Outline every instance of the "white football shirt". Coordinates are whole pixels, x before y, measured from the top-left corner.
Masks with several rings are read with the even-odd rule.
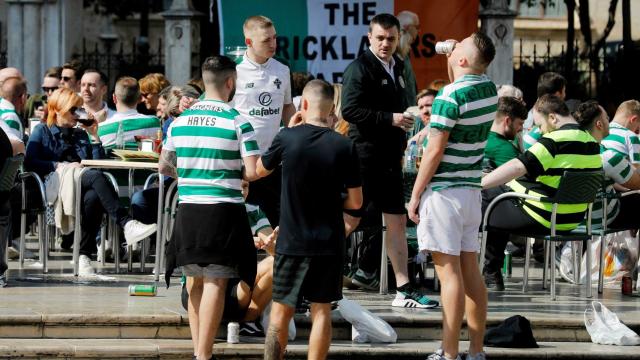
[[[243,116],[249,120],[255,132],[260,152],[263,153],[267,151],[280,128],[284,104],[292,104],[290,77],[289,68],[271,57],[265,64],[259,64],[251,61],[245,53],[242,62],[236,66],[237,74],[236,93],[230,105],[234,108]]]

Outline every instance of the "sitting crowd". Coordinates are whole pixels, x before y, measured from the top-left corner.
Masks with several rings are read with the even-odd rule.
[[[314,325],[309,348],[322,356],[330,338],[330,302],[341,299],[345,238],[357,228],[368,231],[384,217],[389,255],[395,272],[396,294],[391,306],[427,309],[439,306],[407,272],[406,216],[417,225],[417,252],[430,253],[442,286],[442,304],[445,317],[443,348],[428,359],[456,359],[462,317],[466,310],[470,341],[468,359],[483,359],[482,342],[486,319],[487,293],[477,266],[478,232],[482,215],[491,201],[507,191],[551,198],[557,193],[564,171],[604,171],[604,191],[611,199],[605,208],[595,202],[592,226],[600,227],[604,216],[611,228],[638,228],[632,212],[640,202],[640,194],[617,199],[616,192],[640,188],[640,138],[640,102],[631,99],[620,104],[611,121],[605,109],[595,101],[566,102],[566,81],[560,74],[546,73],[539,77],[537,99],[528,112],[521,90],[509,85],[497,87],[484,73],[496,53],[489,38],[478,32],[459,42],[447,57],[452,82],[417,92],[415,122],[403,113],[370,110],[382,101],[364,96],[367,78],[366,61],[373,61],[386,76],[372,49],[345,71],[345,87],[308,78],[297,87],[298,105],[294,105],[289,69],[275,59],[275,30],[269,18],[254,15],[245,21],[244,34],[249,47],[238,65],[225,56],[210,56],[202,66],[202,78],[181,86],[171,85],[162,74],[149,74],[141,79],[125,76],[116,80],[110,106],[105,101],[110,81],[103,72],[69,63],[45,71],[41,94],[27,95],[27,85],[18,68],[0,69],[0,161],[24,153],[24,170],[35,173],[54,192],[46,196],[61,234],[59,248],[69,250],[73,244],[73,228],[63,212],[67,187],[82,166],[82,160],[107,159],[114,150],[137,149],[141,137],[164,141],[159,162],[160,176],[166,176],[165,187],[177,180],[180,206],[167,252],[167,280],[178,265],[184,274],[183,303],[188,310],[195,355],[197,359],[209,359],[220,318],[245,322],[249,333],[262,331],[255,322],[273,298],[274,302],[264,355],[279,359],[287,344],[286,327],[302,297],[309,301]],[[80,275],[91,275],[104,216],[117,221],[126,242],[109,246],[135,245],[155,233],[159,188],[149,188],[129,194],[126,178],[114,185],[104,172],[90,168],[81,178]],[[506,289],[501,271],[508,241],[522,247],[515,234],[549,235],[553,206],[534,200],[509,199],[498,204],[490,217],[483,275],[485,287],[500,291]],[[11,192],[1,195],[0,213],[12,221],[0,224],[7,236],[0,236],[0,286],[7,286],[5,251],[15,252],[21,228],[22,182],[18,181]],[[344,273],[350,283],[368,291],[379,288],[381,242]],[[405,211],[401,198],[403,175],[398,163],[405,142],[420,144],[421,160],[416,177]],[[559,204],[555,226],[562,233],[570,232],[583,224],[588,204]],[[372,32],[399,28],[389,14],[372,19]],[[38,209],[39,187],[26,180],[27,209]],[[267,88],[277,112],[256,107]],[[359,224],[368,204],[376,208],[374,225]],[[533,246],[536,260],[543,258],[539,241]],[[383,153],[391,138],[396,154]],[[120,199],[123,195],[131,198],[129,210]],[[256,250],[265,250],[264,259],[258,263]],[[28,215],[26,227],[35,220]],[[375,247],[374,239],[365,245]]]

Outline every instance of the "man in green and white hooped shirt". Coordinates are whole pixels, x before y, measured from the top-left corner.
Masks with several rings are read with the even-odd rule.
[[[609,135],[602,140],[602,145],[606,148],[616,151],[624,155],[635,168],[638,168],[640,164],[640,139],[637,134],[640,129],[640,102],[636,100],[629,100],[620,104],[610,125]]]
[[[9,77],[1,84],[0,93],[0,120],[4,124],[3,128],[9,137],[20,139],[18,140],[23,141],[24,131],[22,123],[18,114],[22,111],[26,102],[27,90],[26,82],[22,78],[14,77]]]
[[[457,44],[448,58],[449,77],[453,82],[442,89],[433,103],[428,146],[424,154],[408,207],[408,215],[418,226],[418,240],[421,251],[430,250],[442,286],[441,295],[444,315],[442,348],[427,358],[432,360],[459,359],[458,348],[460,329],[465,310],[465,293],[476,306],[466,308],[469,326],[470,348],[466,359],[484,359],[483,340],[486,319],[487,295],[481,275],[478,269],[477,254],[479,247],[477,239],[478,229],[481,223],[481,190],[480,185],[485,146],[495,117],[498,99],[495,85],[484,73],[495,56],[495,48],[490,38],[478,31]]]
[[[168,247],[167,264],[182,266],[183,272],[187,277],[187,289],[189,293],[189,319],[194,345],[194,355],[199,359],[209,359],[212,354],[213,341],[221,319],[226,288],[229,280],[238,278],[253,287],[256,274],[256,252],[241,189],[242,180],[256,180],[256,162],[260,152],[254,130],[249,121],[227,104],[234,96],[236,85],[236,66],[232,60],[224,56],[214,56],[206,59],[202,66],[202,77],[205,88],[205,98],[188,109],[170,125],[159,163],[159,173],[178,179],[179,208],[173,235]]]
[[[136,107],[140,98],[140,90],[137,79],[131,77],[120,77],[116,83],[113,98],[116,108],[116,113],[109,118],[98,125],[98,134],[105,150],[109,152],[117,147],[119,128],[122,132],[122,140],[125,149],[132,150],[137,150],[138,146],[135,140],[135,136],[146,136],[155,140],[161,128],[160,121],[156,116],[150,115],[144,115],[137,112]],[[119,185],[119,193],[121,197],[126,198],[130,197],[128,183],[128,171],[124,170],[111,170]],[[135,185],[141,186],[147,174],[140,172],[135,172],[142,175],[135,178]]]
[[[140,98],[140,89],[137,80],[131,77],[121,77],[116,83],[113,98],[117,112],[109,119],[99,124],[98,134],[105,150],[111,150],[116,147],[119,128],[122,128],[123,138],[125,149],[134,150],[138,149],[134,136],[145,136],[155,139],[161,127],[159,119],[155,116],[151,115],[144,115],[137,112],[136,107]]]

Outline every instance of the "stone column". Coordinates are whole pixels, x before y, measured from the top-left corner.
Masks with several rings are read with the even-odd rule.
[[[41,65],[42,57],[42,25],[41,10],[42,4],[42,0],[33,0],[23,1],[23,26],[22,30],[23,52],[23,62],[21,70],[27,81],[30,93],[39,92],[43,70]]]
[[[78,52],[82,34],[82,0],[8,0],[8,22],[7,26],[8,50],[8,66],[18,67],[23,73],[28,83],[30,93],[38,93],[44,72],[48,67],[61,65],[71,57],[72,52]]]
[[[7,67],[16,67],[22,70],[23,64],[23,43],[22,39],[23,19],[23,6],[20,0],[8,0],[7,3],[8,10],[7,25]]]
[[[165,74],[172,84],[180,85],[185,83],[191,78],[194,61],[194,57],[199,50],[199,45],[198,41],[200,32],[197,18],[203,15],[201,12],[195,11],[190,0],[173,0],[170,9],[162,14],[165,19]]]
[[[507,0],[488,0],[486,5],[480,12],[481,26],[481,30],[493,40],[496,50],[496,55],[492,63],[486,71],[496,85],[513,84],[513,51],[514,29],[514,19],[518,13],[509,9]]]

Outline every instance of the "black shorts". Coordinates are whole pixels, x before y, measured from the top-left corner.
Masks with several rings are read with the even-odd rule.
[[[343,258],[339,256],[314,256],[310,257],[276,254],[274,265],[273,292],[273,301],[295,308],[299,300],[303,298],[312,303],[327,303],[340,300],[342,296],[342,268]]]
[[[387,165],[363,162],[361,168],[361,172],[363,187],[363,205],[360,211],[346,211],[353,216],[362,217],[365,211],[370,211],[374,209],[389,214],[406,214],[404,191],[404,184],[402,168],[400,159],[396,165]]]

